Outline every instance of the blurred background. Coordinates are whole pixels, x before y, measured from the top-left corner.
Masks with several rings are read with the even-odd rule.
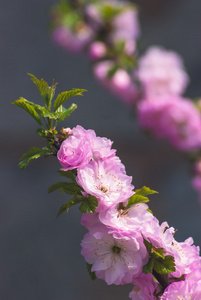
[[[56,2],[52,0],[27,0],[11,1],[1,0],[0,19],[0,88],[1,94],[0,125],[1,150],[0,186],[0,224],[0,299],[5,300],[57,300],[78,300],[127,299],[132,286],[108,286],[100,280],[92,281],[88,275],[83,257],[80,254],[80,242],[85,232],[80,223],[81,215],[77,208],[72,208],[69,213],[56,218],[57,211],[66,200],[66,196],[56,192],[48,194],[48,187],[59,180],[57,171],[60,167],[55,158],[41,159],[30,164],[24,172],[17,167],[17,159],[32,146],[43,146],[35,132],[37,128],[35,122],[21,109],[9,103],[22,96],[31,101],[41,102],[38,91],[26,73],[31,73],[40,78],[44,78],[51,85],[53,77],[58,83],[57,92],[78,88],[83,88],[89,91],[82,97],[74,97],[73,101],[78,104],[78,108],[63,126],[72,127],[79,124],[88,129],[94,129],[99,136],[105,136],[114,141],[114,147],[126,168],[127,174],[133,176],[133,183],[137,189],[145,185],[160,192],[151,198],[150,207],[161,222],[167,220],[169,224],[177,229],[176,238],[180,242],[192,235],[196,245],[201,245],[201,208],[196,194],[191,187],[190,169],[184,155],[163,142],[149,139],[141,133],[130,111],[121,102],[100,86],[91,75],[87,58],[83,56],[73,56],[53,44],[48,30],[49,18],[49,10]],[[201,2],[194,0],[139,0],[140,20],[144,48],[153,45],[161,45],[168,49],[174,50],[182,56],[191,81],[186,95],[190,97],[201,96],[201,38],[200,34],[201,22]]]

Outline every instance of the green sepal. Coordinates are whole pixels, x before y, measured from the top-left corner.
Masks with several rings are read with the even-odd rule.
[[[32,116],[39,124],[40,125],[42,126],[42,123],[38,113],[35,106],[33,105],[31,105],[33,104],[22,97],[21,98],[13,102],[10,103],[13,104],[14,104],[22,108]]]
[[[58,119],[57,117],[56,123],[60,122],[67,118],[77,107],[77,105],[73,103],[72,103],[68,109],[65,109],[62,105],[62,111],[57,113],[53,113],[56,114],[58,114]]]
[[[153,190],[152,190],[149,188],[145,186],[144,185],[141,189],[137,189],[135,192],[135,194],[136,194],[140,195],[145,196],[153,194],[158,193],[157,191]]]
[[[82,97],[82,93],[88,90],[82,89],[71,89],[73,90],[63,92],[58,95],[54,103],[53,110],[54,112],[69,98],[76,95],[81,95]]]
[[[93,264],[86,263],[87,267],[87,270],[92,280],[95,280],[97,278],[95,272],[93,272],[91,271],[92,265]]]
[[[72,199],[68,200],[65,204],[62,205],[58,212],[57,217],[62,214],[62,213],[66,211],[67,213],[69,209],[69,208],[81,202],[82,202],[84,197],[79,195],[75,195]]]
[[[96,197],[89,195],[88,197],[84,198],[84,199],[81,204],[79,208],[79,210],[83,213],[94,213],[96,208],[98,207],[98,201]]]
[[[50,111],[51,107],[51,102],[54,96],[55,92],[56,84],[54,84],[51,86],[49,86],[47,82],[42,79],[40,80],[33,75],[28,73],[32,80],[37,86],[46,108]]]
[[[18,160],[23,160],[19,163],[19,167],[24,170],[27,165],[33,160],[38,158],[42,156],[49,156],[53,154],[51,149],[50,149],[46,147],[41,148],[35,147],[33,147],[28,150],[30,151],[28,151],[22,155],[22,157]]]
[[[72,195],[77,194],[81,194],[81,187],[78,186],[77,183],[63,182],[58,182],[54,184],[48,189],[48,193],[50,193],[58,189],[63,193],[66,193]]]
[[[148,198],[141,195],[139,195],[135,193],[136,194],[133,194],[130,198],[126,207],[127,208],[128,208],[138,203],[145,203],[149,202],[149,199]]]
[[[75,183],[76,181],[75,177],[75,173],[71,170],[66,171],[60,170],[58,172],[60,176],[65,177],[69,179],[73,182]]]

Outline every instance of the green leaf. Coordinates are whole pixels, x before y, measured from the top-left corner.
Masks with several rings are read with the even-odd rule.
[[[68,109],[64,109],[66,108],[62,107],[62,112],[56,114],[60,114],[59,115],[56,121],[57,123],[62,121],[70,115],[77,107],[77,105],[73,103]]]
[[[95,272],[93,272],[91,271],[92,265],[88,263],[86,263],[88,272],[92,280],[95,280],[97,278]]]
[[[49,86],[47,82],[42,79],[40,80],[33,75],[28,73],[32,80],[37,86],[46,108],[50,111],[51,105],[51,101],[54,96],[55,92],[56,84],[54,84],[51,86]]]
[[[174,258],[170,255],[168,255],[163,258],[165,259],[158,257],[160,258],[155,259],[154,264],[154,269],[157,273],[162,274],[167,274],[171,273],[175,271],[175,265]]]
[[[131,196],[128,202],[127,207],[127,208],[132,206],[138,203],[144,203],[149,202],[149,199],[148,198],[141,195],[135,194]]]
[[[154,265],[154,259],[152,258],[150,258],[147,264],[143,266],[143,273],[148,274],[148,273],[152,273]]]
[[[110,68],[107,74],[108,79],[109,78],[112,78],[117,71],[119,67],[116,65],[115,65],[111,68]]]
[[[153,246],[152,243],[147,241],[147,240],[143,238],[143,241],[146,248],[149,254],[150,256],[152,251]]]
[[[73,90],[63,92],[58,95],[54,103],[53,109],[54,113],[59,107],[60,106],[69,98],[76,95],[81,95],[81,97],[83,92],[88,91],[84,89],[71,89]]]
[[[135,194],[142,195],[142,196],[146,196],[152,194],[159,193],[157,191],[153,190],[152,190],[149,188],[145,186],[144,185],[141,189],[137,189],[135,192]]]
[[[49,194],[50,193],[58,189],[62,192],[65,193],[72,195],[79,193],[80,195],[81,187],[78,186],[77,183],[63,182],[57,182],[57,183],[52,185],[48,190]]]
[[[153,257],[158,258],[159,257],[163,259],[165,258],[164,254],[167,252],[162,248],[154,248],[153,246],[152,251]]]
[[[59,170],[58,172],[60,176],[61,176],[65,177],[69,179],[73,182],[76,182],[74,172],[71,170],[65,171]]]
[[[36,112],[36,107],[34,106],[28,101],[22,97],[20,99],[13,102],[11,102],[11,103],[16,105],[22,108],[27,112],[42,126],[42,123],[37,111]]]
[[[30,113],[30,111],[35,113],[40,122],[39,123],[41,126],[42,124],[40,118],[38,115],[38,113],[41,117],[46,118],[46,117],[50,119],[57,119],[63,115],[63,112],[58,112],[52,113],[49,111],[44,107],[27,100],[25,98],[21,97],[21,98],[13,103],[14,104],[15,104],[22,107],[23,108],[28,112]],[[35,118],[36,116],[34,115],[33,117]]]
[[[67,201],[64,205],[62,205],[58,212],[57,217],[63,213],[64,211],[68,212],[69,208],[81,202],[82,202],[84,197],[83,196],[79,196],[77,195],[75,196],[71,199]]]
[[[88,197],[84,198],[84,199],[79,208],[82,213],[94,213],[96,208],[97,208],[98,204],[98,201],[96,197],[89,195]]]
[[[33,147],[30,149],[24,154],[22,156],[19,160],[23,160],[19,163],[19,167],[22,169],[26,169],[25,168],[28,164],[29,163],[33,160],[38,158],[42,156],[47,156],[52,155],[52,153],[51,149],[44,147],[42,149],[37,147]]]

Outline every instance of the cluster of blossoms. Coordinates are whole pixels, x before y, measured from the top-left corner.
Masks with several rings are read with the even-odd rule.
[[[53,11],[53,40],[68,51],[75,53],[86,53],[92,64],[92,70],[95,77],[103,86],[119,98],[129,107],[136,110],[138,121],[141,127],[147,132],[158,138],[167,140],[172,146],[182,151],[189,153],[196,153],[195,171],[195,178],[193,181],[193,187],[201,194],[201,174],[197,171],[199,163],[199,152],[201,148],[201,121],[200,110],[196,104],[189,99],[183,97],[189,79],[183,65],[181,57],[175,52],[166,50],[161,47],[151,47],[146,51],[144,55],[140,56],[138,52],[137,42],[140,36],[140,30],[137,7],[132,2],[126,1],[110,0],[98,1],[93,0],[89,1],[74,1],[57,5]]]
[[[112,149],[112,143],[109,139],[98,137],[93,130],[86,130],[79,125],[72,129],[68,128],[64,130],[68,136],[62,143],[57,156],[64,172],[73,172],[77,186],[80,190],[80,194],[87,199],[94,198],[97,202],[93,213],[83,213],[81,220],[82,225],[88,230],[81,243],[82,248],[81,252],[90,267],[90,271],[98,278],[103,279],[108,285],[112,284],[121,285],[131,283],[135,286],[129,295],[132,300],[173,299],[201,299],[201,263],[199,253],[199,247],[194,246],[192,238],[189,238],[183,242],[177,242],[174,237],[175,230],[165,222],[160,225],[158,220],[148,208],[146,195],[156,192],[145,187],[139,190],[134,190],[131,177],[126,174],[125,168],[116,154],[116,150]]]

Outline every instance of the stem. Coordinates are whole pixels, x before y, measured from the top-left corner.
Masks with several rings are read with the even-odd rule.
[[[165,279],[162,274],[157,273],[154,269],[153,272],[153,274],[154,276],[160,284],[162,287],[164,292],[165,289],[169,284]]]

